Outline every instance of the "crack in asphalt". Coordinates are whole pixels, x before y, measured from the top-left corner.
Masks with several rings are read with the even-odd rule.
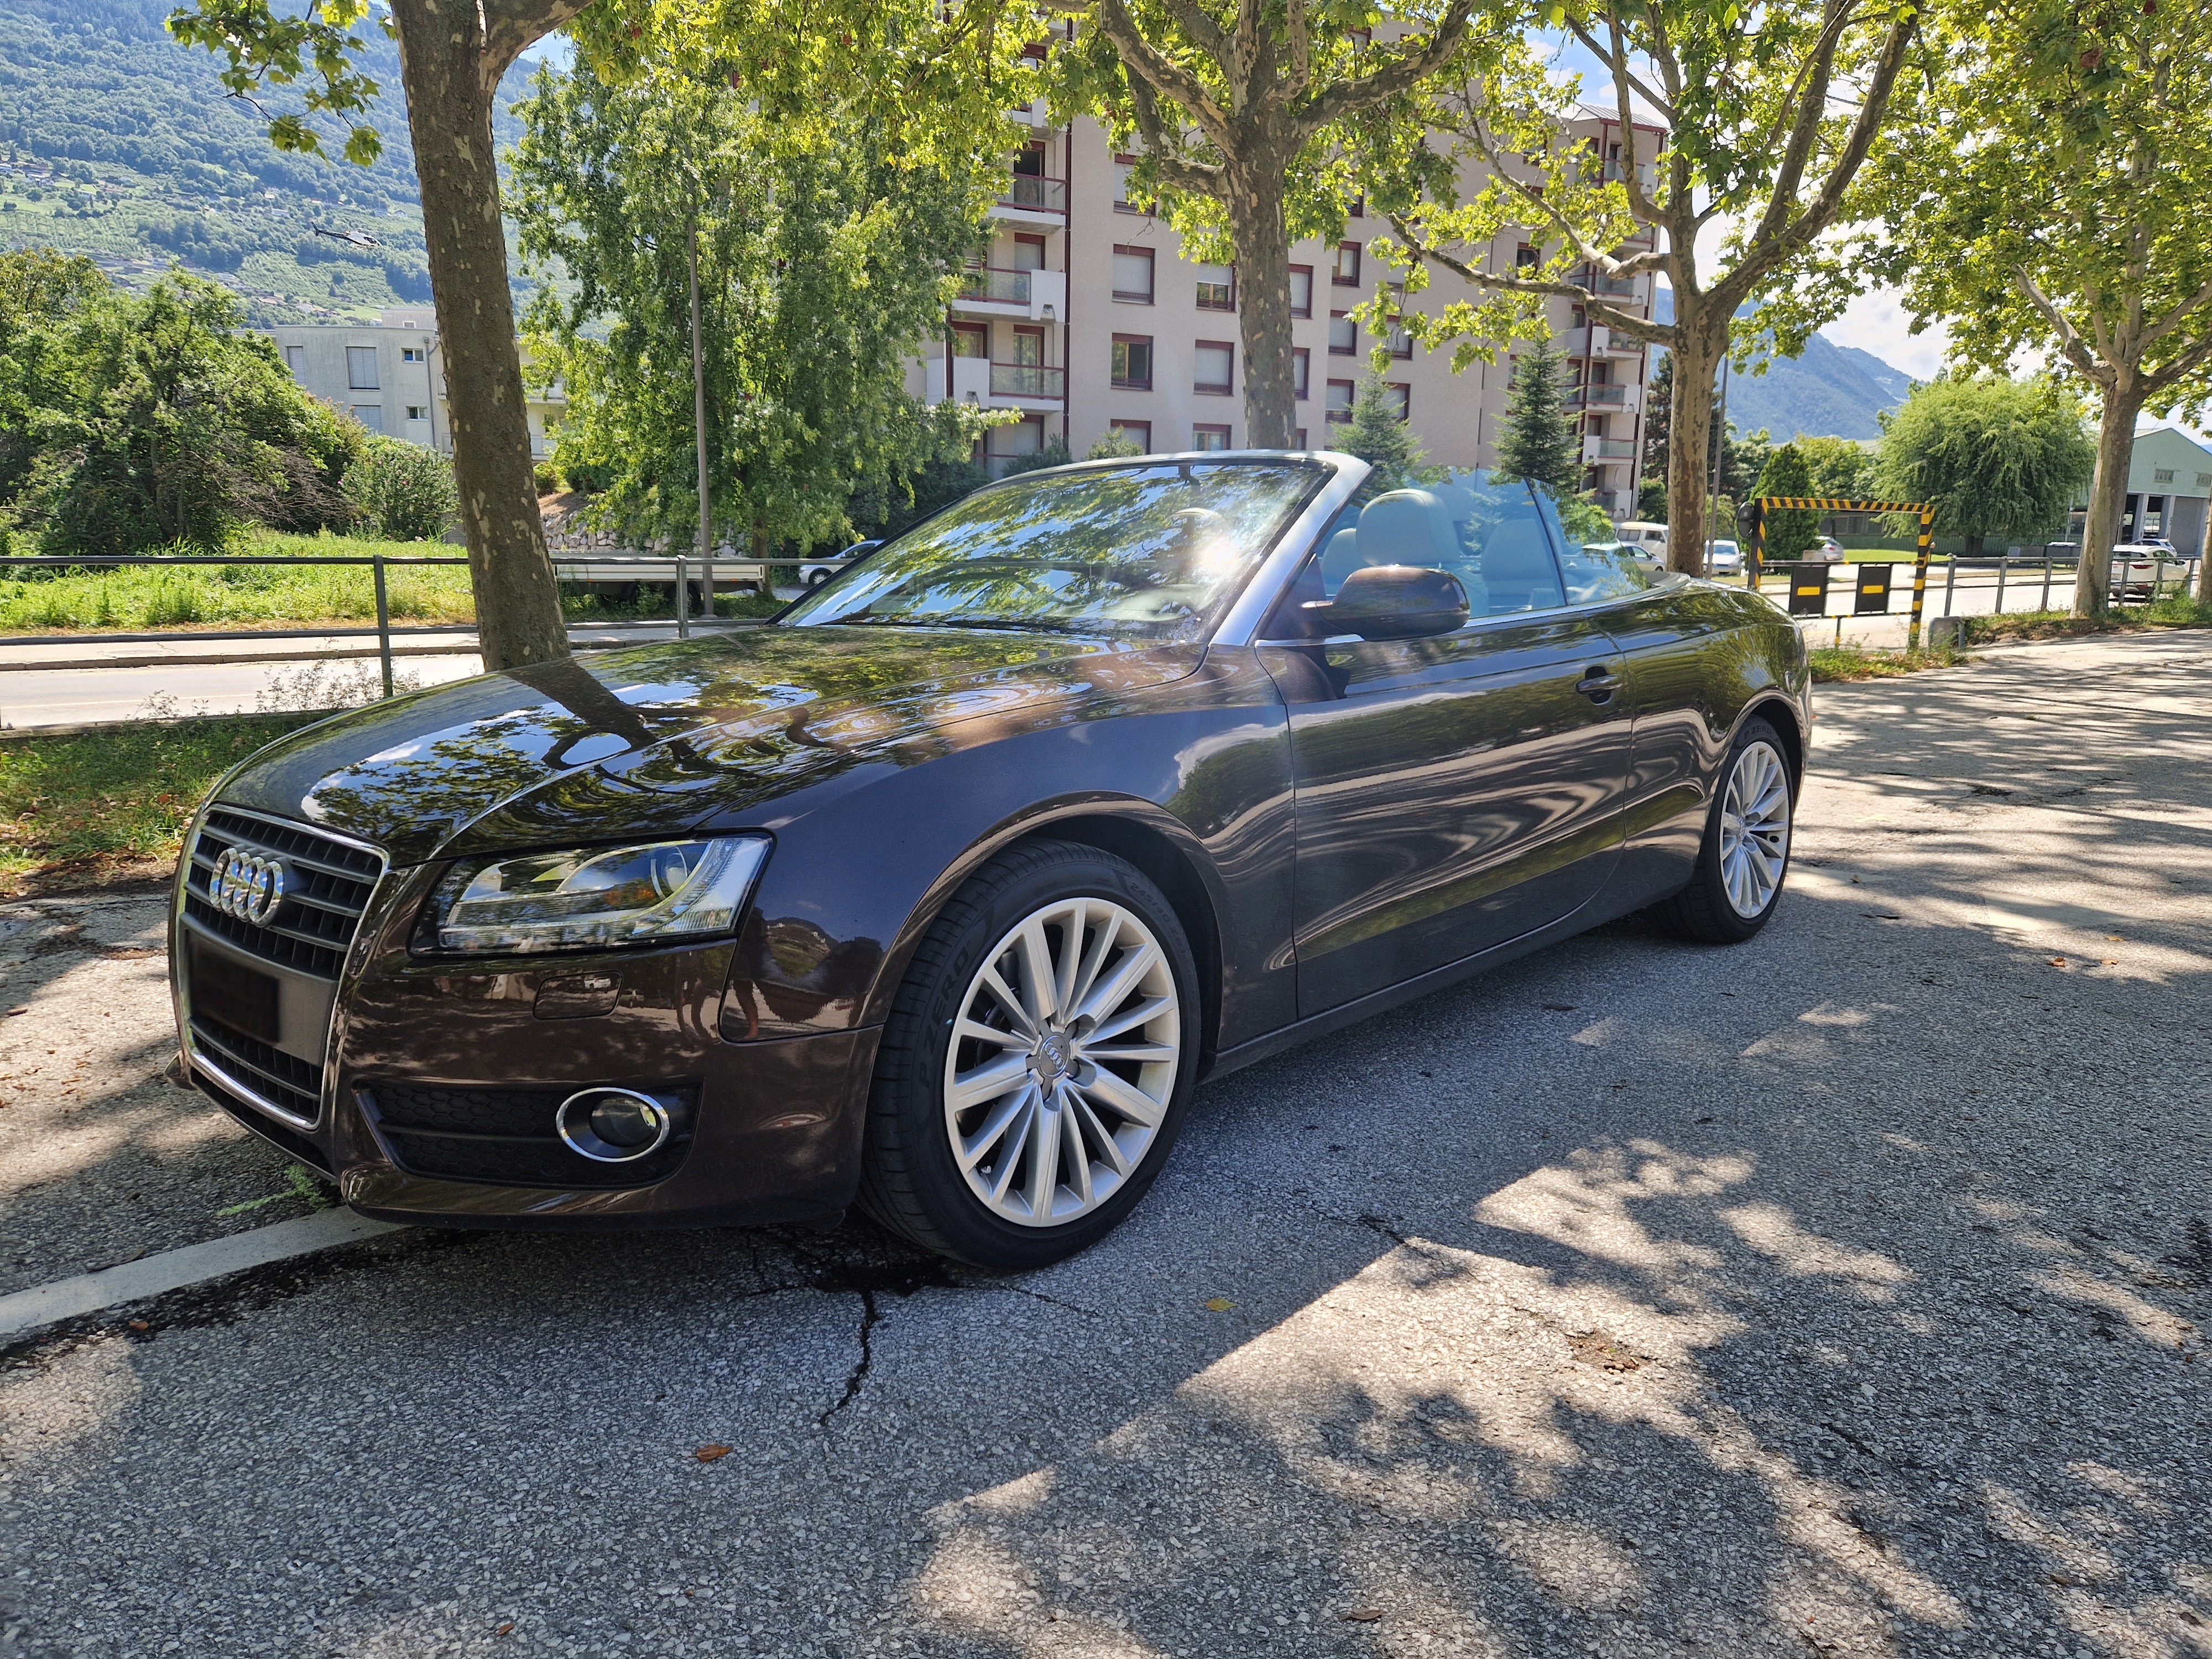
[[[843,1395],[817,1418],[817,1426],[827,1430],[832,1419],[859,1396],[872,1364],[872,1332],[882,1318],[872,1288],[863,1285],[858,1291],[863,1304],[863,1314],[858,1334],[860,1356],[846,1379]]]

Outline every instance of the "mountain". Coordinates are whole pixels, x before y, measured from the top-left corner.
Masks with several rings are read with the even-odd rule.
[[[1728,390],[1728,416],[1739,431],[1747,434],[1765,429],[1778,443],[1802,434],[1869,440],[1881,436],[1876,412],[1899,405],[1914,383],[1911,377],[1865,350],[1838,345],[1816,332],[1799,359],[1766,359],[1763,374],[1730,374]]]
[[[1864,349],[1838,344],[1817,332],[1798,359],[1767,357],[1749,374],[1730,373],[1727,387],[1728,418],[1738,432],[1747,434],[1765,429],[1778,444],[1800,435],[1874,440],[1881,434],[1876,414],[1900,404],[1916,383],[1911,376]],[[1671,290],[1661,286],[1656,292],[1654,316],[1660,322],[1672,321]]]
[[[176,0],[0,0],[0,249],[45,246],[94,257],[116,281],[141,289],[175,261],[234,290],[258,324],[374,315],[382,307],[429,300],[416,176],[408,141],[396,46],[372,22],[362,23],[363,66],[386,91],[368,118],[385,138],[384,155],[370,167],[277,152],[267,141],[264,116],[223,88],[216,56],[172,40],[162,24]],[[494,124],[499,144],[513,144],[520,129],[506,106],[525,94],[532,61],[510,70]],[[273,112],[298,106],[297,88],[272,88],[262,100]],[[336,149],[343,133],[325,121],[321,136]],[[373,246],[318,234],[318,230],[368,239]]]

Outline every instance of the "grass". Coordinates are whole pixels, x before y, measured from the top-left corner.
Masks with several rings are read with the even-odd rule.
[[[234,565],[222,567],[149,567],[25,571],[0,575],[0,635],[111,631],[274,629],[319,624],[374,625],[375,610],[373,572],[368,567]],[[475,612],[465,566],[387,567],[387,611],[395,624],[418,626],[473,622]],[[443,544],[395,543],[336,536],[302,537],[260,532],[241,540],[235,551],[264,557],[447,556],[459,551]],[[574,623],[673,617],[672,595],[668,588],[644,588],[633,604],[562,583],[563,613]],[[729,617],[770,615],[782,602],[749,594],[718,594],[717,613]]]
[[[322,717],[319,712],[289,712],[119,726],[82,736],[10,737],[0,741],[0,896],[104,885],[161,876],[173,866],[191,816],[220,776],[240,760],[288,732]]]
[[[1813,647],[1808,652],[1811,675],[1816,684],[1900,677],[1930,669],[1952,666],[1966,659],[1961,653],[1950,647],[1888,651],[1848,644]]]
[[[2076,617],[2067,611],[2044,611],[1965,618],[1966,642],[1979,644],[2069,637],[2112,632],[2130,632],[2155,628],[2212,626],[2212,605],[2176,593],[2150,604],[2112,610],[2100,618]]]

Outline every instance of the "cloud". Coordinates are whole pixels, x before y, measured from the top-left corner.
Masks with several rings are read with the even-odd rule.
[[[1832,343],[1867,351],[1919,380],[1931,379],[1941,366],[1948,337],[1948,325],[1941,319],[1931,320],[1919,334],[1911,332],[1912,319],[1895,290],[1871,289],[1853,301],[1841,316],[1820,331]]]

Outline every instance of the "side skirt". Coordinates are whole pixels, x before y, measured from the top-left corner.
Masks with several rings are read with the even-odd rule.
[[[1583,907],[1550,925],[1218,1054],[1200,1078],[1200,1082],[1219,1077],[1414,1000],[1647,907],[1668,896],[1664,893],[1632,893],[1618,890],[1615,884],[1602,890]]]

